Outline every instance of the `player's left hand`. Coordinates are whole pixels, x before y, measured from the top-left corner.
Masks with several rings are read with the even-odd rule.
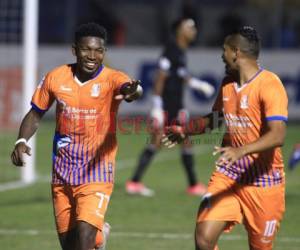
[[[125,100],[128,102],[130,102],[137,99],[142,95],[143,91],[143,90],[140,84],[141,84],[141,81],[139,80],[131,80],[133,81],[123,84],[123,85],[120,90],[120,93],[117,95],[115,97],[116,100]]]
[[[245,152],[243,148],[239,147],[220,147],[216,146],[214,151],[213,154],[214,155],[218,154],[219,153],[221,154],[217,161],[216,162],[216,166],[225,166],[225,168],[227,168],[231,166],[238,160],[242,158],[245,154]]]
[[[184,132],[183,127],[175,125],[167,127],[166,126],[164,133],[162,137],[162,142],[166,147],[171,148],[178,144],[182,143],[185,139],[187,136]]]

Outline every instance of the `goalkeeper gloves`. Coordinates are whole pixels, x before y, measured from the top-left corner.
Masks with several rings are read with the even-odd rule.
[[[188,82],[187,82],[190,87],[204,94],[207,98],[211,97],[214,93],[215,92],[215,88],[212,85],[205,81],[192,77],[190,78],[189,78]]]

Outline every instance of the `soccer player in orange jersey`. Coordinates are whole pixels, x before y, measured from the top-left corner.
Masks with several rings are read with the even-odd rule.
[[[248,233],[249,246],[250,250],[271,250],[275,236],[279,228],[285,208],[285,183],[283,159],[280,147],[284,144],[288,111],[288,98],[283,85],[277,75],[265,69],[261,68],[257,61],[260,47],[260,41],[256,31],[251,27],[247,26],[225,37],[222,57],[226,67],[226,75],[220,88],[219,93],[212,110],[217,113],[222,115],[225,121],[226,130],[223,140],[222,145],[215,148],[214,155],[220,154],[216,162],[216,168],[209,181],[208,190],[201,203],[198,213],[195,233],[196,249],[201,250],[213,250],[216,246],[219,237],[223,231],[228,231],[237,223],[243,223]],[[183,127],[174,126],[167,128],[166,135],[164,139],[166,145],[170,147],[181,141],[188,135],[204,133],[207,128],[215,128],[218,123],[212,113],[204,117],[191,121],[189,126]]]
[[[26,153],[30,156],[30,149],[26,143],[37,130],[40,120],[53,103],[56,102],[56,126],[54,138],[52,157],[53,161],[52,192],[54,211],[57,229],[62,250],[79,250],[104,249],[105,237],[109,230],[109,225],[103,222],[113,188],[115,168],[115,158],[117,147],[115,124],[115,119],[121,100],[131,101],[138,98],[142,91],[139,81],[133,81],[126,74],[102,65],[106,49],[106,29],[94,23],[80,25],[75,34],[75,43],[71,47],[77,63],[59,66],[47,74],[37,88],[32,99],[32,107],[22,121],[17,141],[11,156],[12,161],[17,167],[25,164],[22,154]]]

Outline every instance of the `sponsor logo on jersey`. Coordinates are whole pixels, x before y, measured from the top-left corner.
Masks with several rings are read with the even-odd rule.
[[[71,92],[72,90],[72,88],[64,86],[65,85],[61,85],[60,88],[61,90],[67,92]]]
[[[68,137],[61,137],[57,142],[57,149],[59,150],[60,148],[68,146],[71,142],[71,139]]]

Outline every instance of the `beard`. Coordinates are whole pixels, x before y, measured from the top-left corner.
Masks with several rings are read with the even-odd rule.
[[[238,71],[236,69],[232,69],[229,65],[230,64],[225,63],[225,71],[226,75],[235,77],[238,76]]]

